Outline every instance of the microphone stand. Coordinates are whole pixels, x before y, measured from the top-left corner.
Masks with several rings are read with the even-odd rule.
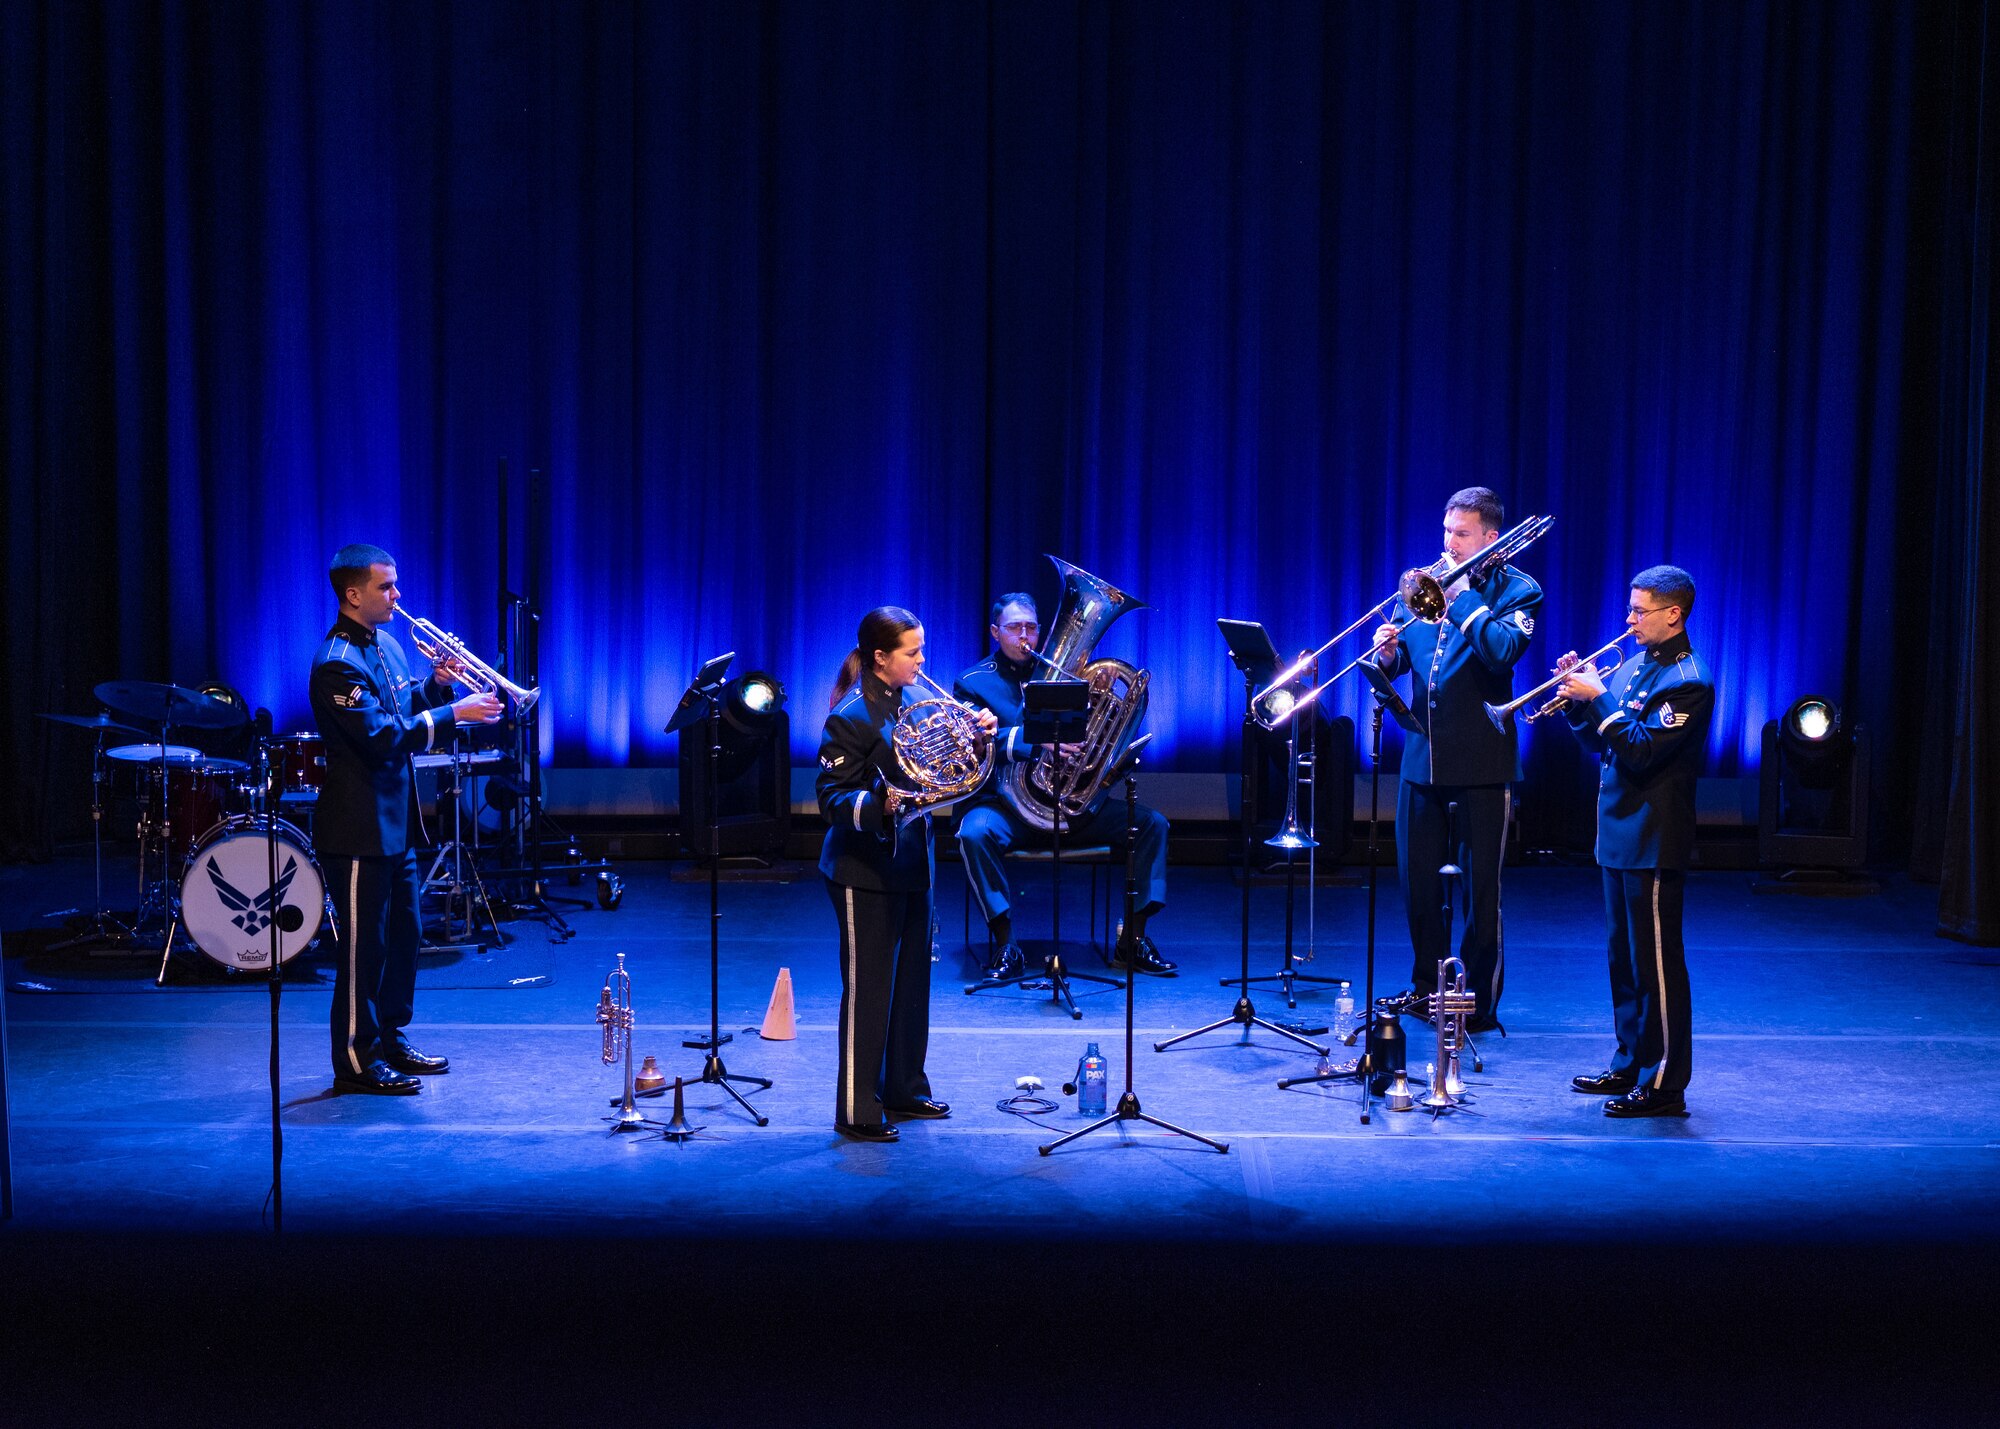
[[[1056,1149],[1108,1126],[1131,1121],[1143,1122],[1178,1136],[1190,1138],[1226,1155],[1228,1144],[1185,1129],[1144,1112],[1134,1089],[1135,973],[1129,960],[1124,971],[1125,997],[1125,1089],[1111,1114],[1037,1148],[1044,1158]],[[1124,778],[1127,815],[1124,906],[1126,926],[1131,928],[1136,912],[1137,885],[1136,870],[1136,770],[1140,757],[1136,749],[1128,753]]]
[[[1239,1043],[1248,1045],[1252,1027],[1260,1027],[1314,1051],[1324,1059],[1330,1051],[1306,1037],[1259,1017],[1250,998],[1250,898],[1254,859],[1254,824],[1245,820],[1240,919],[1241,937],[1241,962],[1239,979],[1223,981],[1225,986],[1242,985],[1243,991],[1229,1015],[1197,1029],[1154,1044],[1155,1052],[1162,1052],[1174,1045],[1225,1027],[1240,1026],[1243,1030]],[[1245,669],[1245,749],[1251,748],[1256,676],[1251,670]],[[1245,785],[1249,784],[1249,771],[1245,769]]]

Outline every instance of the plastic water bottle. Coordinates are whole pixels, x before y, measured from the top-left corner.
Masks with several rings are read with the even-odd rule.
[[[1078,1113],[1084,1116],[1101,1116],[1105,1114],[1107,1106],[1108,1063],[1102,1055],[1096,1042],[1089,1042],[1080,1066],[1078,1081]]]
[[[1348,1037],[1354,1033],[1356,1026],[1356,1009],[1351,984],[1342,983],[1337,993],[1332,1034],[1335,1039],[1344,1043]]]

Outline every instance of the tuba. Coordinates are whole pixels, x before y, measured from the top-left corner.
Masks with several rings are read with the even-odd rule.
[[[1077,566],[1051,555],[1064,581],[1046,649],[1037,653],[1037,660],[1060,671],[1066,677],[1088,681],[1086,735],[1080,744],[1041,749],[1030,761],[1005,766],[999,792],[1025,821],[1045,831],[1053,829],[1058,806],[1065,821],[1082,817],[1096,801],[1130,745],[1146,710],[1149,674],[1117,659],[1090,660],[1091,652],[1106,630],[1121,616],[1146,604]]]

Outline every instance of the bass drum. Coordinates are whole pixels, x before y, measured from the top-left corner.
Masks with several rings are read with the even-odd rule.
[[[269,970],[272,943],[270,925],[277,920],[279,963],[287,962],[312,944],[324,920],[326,896],[323,878],[304,835],[288,821],[276,820],[277,880],[272,884],[268,828],[262,817],[240,816],[224,820],[208,830],[194,846],[181,885],[181,921],[200,951],[223,966],[246,970]]]

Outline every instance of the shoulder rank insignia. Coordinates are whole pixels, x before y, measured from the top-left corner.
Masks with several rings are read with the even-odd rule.
[[[845,762],[845,755],[835,755],[831,756],[821,756],[820,761],[823,768],[830,770],[836,769]]]
[[[1686,713],[1674,711],[1671,702],[1666,702],[1661,706],[1660,715],[1662,725],[1667,728],[1676,728],[1685,723],[1689,717]]]
[[[1514,619],[1524,635],[1532,635],[1534,627],[1534,619],[1525,612],[1515,612]]]
[[[333,702],[340,707],[350,709],[358,708],[363,701],[364,691],[362,686],[356,685],[346,693],[337,694],[333,695]]]

